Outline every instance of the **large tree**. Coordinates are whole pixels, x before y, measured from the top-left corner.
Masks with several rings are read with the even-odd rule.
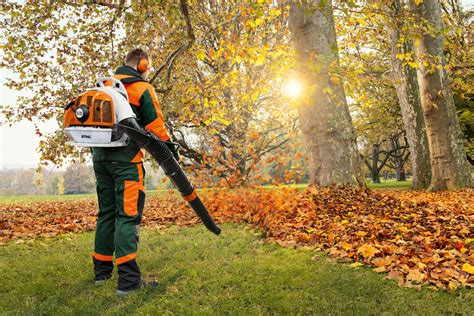
[[[217,179],[230,186],[241,185],[253,180],[252,176],[258,167],[265,163],[264,156],[272,155],[290,143],[289,133],[295,128],[295,111],[280,95],[280,83],[292,59],[292,53],[288,44],[288,31],[284,26],[287,20],[287,14],[282,7],[269,3],[255,4],[246,4],[221,1],[201,2],[193,6],[191,11],[196,38],[195,45],[188,51],[177,69],[179,73],[172,90],[164,98],[166,104],[174,105],[168,113],[167,123],[171,131],[181,145],[188,162],[192,163],[198,177],[196,180],[213,185]]]
[[[474,15],[474,10],[463,10],[460,0],[442,0],[440,3],[442,11],[442,21],[444,28],[444,51],[446,52],[447,66],[450,73],[450,83],[453,93],[454,101],[465,140],[465,148],[468,160],[474,166],[474,85],[472,84],[474,81],[474,55],[472,51],[474,37],[472,19]]]
[[[431,182],[429,190],[437,190],[463,188],[471,185],[471,177],[464,150],[464,142],[458,120],[451,90],[448,84],[445,63],[445,56],[443,50],[443,42],[440,6],[438,0],[410,0],[410,6],[418,27],[415,33],[415,48],[417,63],[418,81],[430,152],[432,172]]]
[[[409,144],[412,170],[412,187],[416,189],[423,189],[428,188],[431,178],[431,169],[428,142],[421,104],[416,69],[407,64],[404,59],[408,59],[412,57],[413,50],[411,41],[406,38],[402,30],[406,29],[403,25],[402,2],[399,0],[393,0],[389,9],[390,18],[387,24],[387,28],[391,50],[391,74],[398,98],[398,102],[402,112],[404,126]]]
[[[304,136],[309,158],[309,165],[310,183],[319,185],[344,184],[356,184],[360,182],[359,161],[355,136],[340,75],[335,29],[331,1],[301,1],[291,3],[289,26],[292,33],[297,53],[301,76],[305,83],[307,91],[307,95],[298,109],[300,126]]]

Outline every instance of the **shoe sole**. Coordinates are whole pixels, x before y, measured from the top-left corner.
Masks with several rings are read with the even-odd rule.
[[[130,294],[135,292],[140,289],[134,289],[136,290],[132,290],[126,291],[116,290],[116,295],[122,297],[128,296]]]
[[[123,297],[142,289],[149,288],[154,288],[158,286],[158,283],[154,282],[157,284],[146,283],[142,283],[139,287],[124,291],[125,290],[121,290],[117,289],[116,292],[117,295]]]
[[[110,278],[103,280],[96,280],[94,281],[94,285],[99,286],[104,284],[113,278],[111,276]]]

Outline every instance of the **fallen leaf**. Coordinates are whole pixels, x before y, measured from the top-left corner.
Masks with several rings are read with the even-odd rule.
[[[377,251],[374,247],[368,244],[365,244],[358,248],[357,252],[361,254],[365,258],[370,258],[374,256]]]
[[[380,267],[374,268],[373,270],[379,273],[385,272],[388,270],[384,267],[382,266]]]
[[[474,266],[470,265],[469,263],[465,263],[464,265],[463,263],[462,270],[470,274],[474,274]]]

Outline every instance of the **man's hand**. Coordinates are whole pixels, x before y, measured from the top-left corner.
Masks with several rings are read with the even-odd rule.
[[[174,143],[170,142],[166,142],[167,147],[169,148],[177,162],[180,162],[181,158],[179,153],[177,149],[177,147]]]

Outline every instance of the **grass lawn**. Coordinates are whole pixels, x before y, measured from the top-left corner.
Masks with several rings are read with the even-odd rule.
[[[382,276],[368,268],[353,268],[345,264],[336,264],[327,256],[308,249],[284,249],[275,244],[264,243],[260,234],[244,226],[224,224],[222,236],[214,236],[201,226],[188,228],[172,227],[164,230],[144,229],[139,252],[139,261],[145,277],[158,279],[162,283],[157,289],[146,289],[122,299],[115,295],[116,277],[100,288],[92,285],[91,253],[93,241],[93,233],[67,235],[52,239],[39,239],[22,243],[9,243],[1,247],[0,314],[78,314],[218,314],[329,314],[333,315],[348,314],[362,315],[375,314],[399,315],[474,314],[474,291],[466,289],[453,292],[400,288],[392,281],[385,281]]]
[[[410,189],[411,185],[412,185],[412,181],[397,181],[394,179],[389,179],[385,181],[381,179],[381,183],[373,183],[369,180],[366,180],[366,183],[369,188],[378,189]]]
[[[71,195],[25,195],[13,196],[15,195],[0,196],[0,204],[21,203],[31,203],[42,202],[49,201],[47,202],[61,201],[78,200],[90,198],[96,198],[96,194],[75,194]]]
[[[412,183],[411,181],[396,181],[396,179],[389,179],[387,180],[381,180],[381,183],[372,183],[370,180],[366,180],[366,184],[369,188],[376,189],[408,189],[411,187]],[[307,186],[307,184],[293,184],[289,185],[275,186],[272,185],[264,186],[264,188],[269,189],[275,189],[285,187],[291,188],[295,188],[300,190],[304,190]]]
[[[0,196],[0,204],[21,203],[51,202],[60,201],[77,201],[83,199],[92,199],[96,200],[97,196],[95,192],[90,194],[82,194],[60,195],[30,195],[16,196],[12,195],[4,196]],[[158,190],[147,190],[147,195],[153,195],[161,193],[167,190],[156,191]]]

